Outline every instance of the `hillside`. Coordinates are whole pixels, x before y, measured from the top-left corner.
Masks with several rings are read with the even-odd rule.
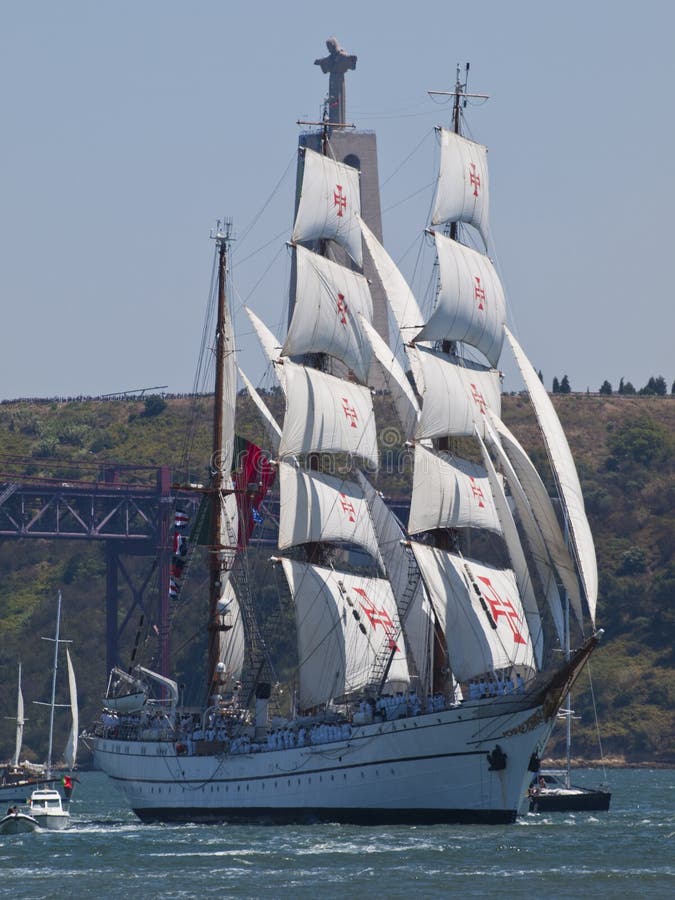
[[[600,576],[598,623],[606,632],[592,663],[593,686],[604,751],[608,756],[629,762],[675,764],[675,497],[674,462],[675,400],[671,397],[559,394],[552,396],[575,455],[596,542]],[[42,707],[30,707],[30,701],[49,697],[50,649],[39,638],[53,634],[56,590],[64,593],[63,636],[72,640],[71,650],[78,675],[82,725],[94,718],[105,683],[105,564],[102,545],[93,543],[0,540],[0,675],[4,689],[0,698],[0,760],[9,756],[13,746],[13,723],[4,717],[14,715],[17,662],[22,658],[27,711],[26,746],[36,759],[45,754],[46,714]],[[154,476],[148,467],[170,464],[177,480],[204,481],[210,448],[209,399],[178,397],[156,402],[99,400],[0,403],[0,488],[17,475],[69,479],[92,478],[104,463],[135,466],[126,476],[142,481]],[[203,600],[203,584],[196,582],[172,624],[172,649],[187,687],[199,680],[200,653],[188,650],[187,638],[198,630]],[[389,497],[402,496],[410,471],[410,456],[393,427],[383,434],[383,469],[378,486]],[[575,755],[597,758],[597,742],[588,677],[584,675],[575,695]],[[535,456],[543,456],[526,397],[504,396],[504,419]],[[128,656],[134,640],[150,649],[146,620],[137,614],[121,651]],[[249,402],[240,397],[242,436],[260,441],[258,425]],[[273,583],[266,583],[262,600],[268,612],[276,603]],[[378,417],[394,421],[386,398],[377,397]],[[66,722],[57,721],[56,748],[65,741]],[[150,561],[140,559],[129,566],[141,578]],[[120,615],[129,605],[129,590],[121,584]],[[268,401],[279,413],[282,403],[279,394],[269,394]],[[560,743],[549,748],[552,754],[560,753]]]

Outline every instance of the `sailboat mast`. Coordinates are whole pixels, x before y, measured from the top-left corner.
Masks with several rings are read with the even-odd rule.
[[[222,230],[220,221],[213,236],[216,242],[218,258],[217,306],[215,356],[215,380],[212,453],[212,505],[211,528],[209,545],[211,554],[209,604],[208,685],[212,686],[219,658],[222,621],[218,606],[221,597],[223,580],[227,577],[226,554],[234,548],[223,547],[223,536],[226,530],[224,520],[224,492],[229,486],[229,463],[232,453],[234,434],[225,435],[225,398],[228,355],[233,352],[226,291],[229,247],[231,240],[231,222],[227,221]]]
[[[47,774],[51,776],[52,762],[53,734],[56,688],[60,628],[61,606],[61,590],[58,594],[56,629],[54,643],[54,655],[52,679],[52,687],[50,709],[50,723],[48,744],[47,767]]]

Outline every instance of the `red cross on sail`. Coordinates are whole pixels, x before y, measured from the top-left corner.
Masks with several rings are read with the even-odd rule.
[[[474,286],[474,298],[477,302],[478,307],[479,311],[484,309],[484,302],[486,298],[486,294],[485,291],[481,285],[481,280],[479,276],[474,276],[475,285]]]
[[[348,398],[343,397],[342,400],[343,410],[346,417],[349,421],[352,428],[358,428],[358,415],[356,409],[350,405]]]
[[[470,185],[474,187],[473,194],[474,197],[478,197],[479,189],[481,182],[480,177],[477,172],[475,163],[470,163]]]
[[[393,650],[398,650],[395,640],[395,627],[388,613],[384,608],[378,609],[370,599],[364,590],[360,588],[354,588],[355,593],[359,594],[366,603],[359,602],[359,604],[368,618],[373,629],[381,625],[388,639],[389,648]]]
[[[526,644],[527,642],[520,632],[519,627],[521,623],[521,619],[509,598],[502,598],[487,577],[478,575],[478,580],[483,583],[484,587],[483,596],[489,605],[495,624],[498,624],[499,617],[503,617],[513,634],[514,643],[519,644]]]
[[[343,217],[344,211],[347,205],[347,200],[346,195],[343,194],[343,186],[338,184],[334,191],[334,206],[338,206],[337,215],[339,217]]]
[[[356,512],[353,503],[349,499],[344,493],[340,493],[340,502],[342,509],[348,518],[350,523],[354,523],[356,519]]]
[[[337,311],[339,320],[343,325],[347,325],[347,318],[346,316],[348,309],[344,294],[338,292],[337,297]]]
[[[474,401],[479,408],[481,413],[485,416],[487,404],[483,395],[478,388],[476,384],[471,383],[471,394]]]
[[[484,495],[483,491],[476,481],[473,476],[469,476],[471,485],[472,493],[474,497],[478,502],[479,508],[484,508],[485,505],[484,500]]]

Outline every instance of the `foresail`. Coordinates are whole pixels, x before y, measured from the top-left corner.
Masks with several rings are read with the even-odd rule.
[[[534,654],[527,624],[513,574],[510,570],[497,569],[443,550],[413,542],[412,547],[431,600],[446,638],[450,664],[455,677],[460,681],[466,681],[486,673],[517,666],[529,670],[535,670]]]
[[[473,435],[475,426],[482,437],[485,432],[485,418],[488,408],[499,417],[501,409],[501,385],[499,371],[492,369],[487,369],[440,352],[417,346],[409,353],[416,356],[424,384],[418,384],[418,390],[422,397],[422,412],[415,439]]]
[[[361,547],[378,562],[382,563],[377,540],[368,511],[368,505],[359,484],[318,472],[304,471],[282,461],[279,466],[280,492],[281,496],[278,545],[281,550],[311,542],[349,542]]]
[[[440,288],[435,309],[426,324],[416,336],[415,340],[428,341],[444,340],[465,342],[479,350],[494,367],[499,359],[503,342],[503,327],[505,320],[505,302],[503,288],[494,267],[488,257],[441,234],[434,232],[440,275]]]
[[[463,222],[474,226],[480,233],[486,246],[489,227],[489,190],[487,156],[487,148],[446,129],[439,129],[441,141],[440,169],[431,223],[435,225],[452,222]]]
[[[301,192],[292,238],[293,243],[327,239],[332,239],[342,246],[358,266],[362,266],[361,232],[359,227],[360,201],[359,171],[305,147]]]
[[[293,315],[282,351],[285,356],[298,356],[309,353],[324,353],[343,362],[363,384],[367,381],[371,355],[370,345],[364,336],[360,316],[370,323],[373,313],[372,300],[367,280],[362,275],[297,245],[295,249],[297,267],[296,298]]]
[[[534,369],[519,344],[506,327],[505,332],[526,385],[548,450],[551,464],[556,476],[569,529],[570,539],[577,562],[591,620],[594,624],[598,585],[597,563],[593,539],[585,510],[581,487],[572,455],[566,438],[550,398]]]
[[[390,690],[402,690],[410,683],[395,603],[389,582],[384,579],[367,578],[283,558],[282,565],[295,605],[296,612],[299,666],[299,705],[302,710],[325,704],[334,699],[353,695],[371,684],[378,673],[376,663],[393,653],[386,682]]]
[[[74,670],[68,648],[66,648],[66,654],[68,677],[71,714],[71,727],[68,739],[64,753],[64,759],[68,767],[72,772],[76,763],[78,746],[79,726],[79,715],[76,680]]]
[[[378,455],[374,415],[370,391],[366,388],[331,375],[286,361],[284,365],[287,390],[287,407],[279,451],[280,457],[295,456],[312,452],[346,453],[361,457],[376,468],[378,464]]]
[[[414,534],[440,528],[469,528],[484,529],[501,534],[502,529],[493,500],[485,468],[452,455],[427,449],[418,443],[415,448],[413,487],[408,525],[409,534]]]

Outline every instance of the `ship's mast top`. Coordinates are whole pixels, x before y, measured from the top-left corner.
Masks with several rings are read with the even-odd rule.
[[[427,92],[430,96],[438,96],[453,97],[453,106],[452,123],[453,131],[457,134],[461,134],[461,111],[466,107],[468,99],[485,100],[489,99],[489,95],[474,93],[470,93],[467,91],[470,63],[466,62],[463,72],[459,62],[456,68],[456,82],[454,91],[435,91],[431,90]]]

